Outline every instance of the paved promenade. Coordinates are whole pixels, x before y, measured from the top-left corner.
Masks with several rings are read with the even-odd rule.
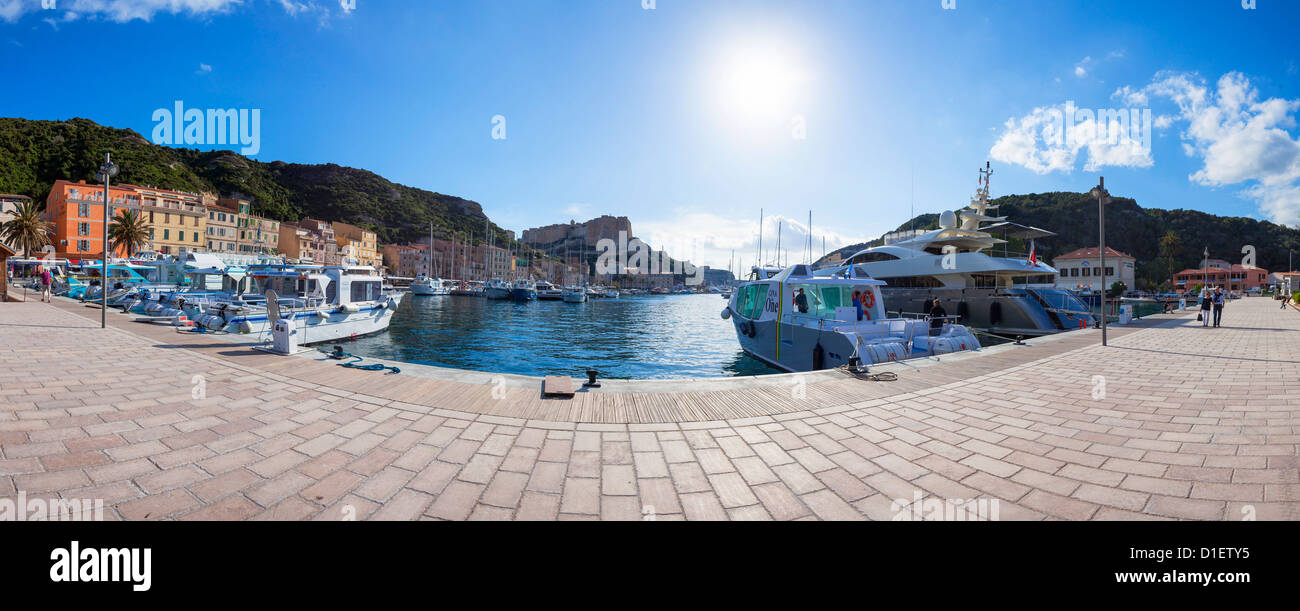
[[[276,357],[214,338],[181,334],[110,312],[110,330],[99,330],[99,311],[69,302],[0,304],[0,497],[103,498],[108,520],[557,519],[892,519],[894,499],[998,499],[1000,520],[1084,519],[1300,519],[1300,313],[1263,298],[1229,302],[1223,329],[1202,329],[1192,313],[1148,318],[1129,328],[1113,328],[1108,349],[1091,330],[941,361],[896,366],[898,381],[866,381],[835,372],[712,383],[616,385],[569,400],[543,399],[536,383],[512,377],[507,384],[349,370],[311,356]]]

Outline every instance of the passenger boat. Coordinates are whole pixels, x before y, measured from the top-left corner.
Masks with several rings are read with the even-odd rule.
[[[386,330],[403,297],[403,292],[383,293],[381,276],[370,266],[308,267],[287,265],[261,267],[250,274],[254,281],[253,291],[214,303],[192,318],[197,325],[209,330],[268,338],[272,329],[271,314],[265,295],[267,291],[275,291],[279,317],[293,322],[300,334],[299,344],[309,344],[363,336]]]
[[[444,284],[443,280],[439,278],[433,278],[420,274],[410,286],[411,294],[419,296],[436,296],[447,295],[451,292]]]
[[[538,299],[538,292],[535,285],[531,280],[516,280],[510,290],[510,299],[519,302],[533,301]]]
[[[548,300],[555,301],[562,300],[564,293],[562,289],[546,281],[540,281],[535,284],[535,288],[538,300]]]
[[[574,286],[567,286],[562,291],[562,300],[568,303],[582,303],[586,301],[587,297],[586,293],[582,287]]]
[[[847,365],[855,357],[862,363],[878,363],[979,349],[981,344],[965,326],[946,321],[932,331],[931,321],[924,318],[887,318],[880,290],[886,284],[850,267],[838,275],[814,276],[809,266],[800,264],[772,274],[755,266],[751,281],[743,282],[720,315],[733,322],[740,345],[745,352],[774,367],[790,372],[821,370]],[[863,301],[863,315],[860,320],[851,299],[854,290],[869,295]]]
[[[926,314],[935,298],[940,300],[946,311],[957,314],[963,323],[997,335],[1033,337],[1072,330],[1095,322],[1089,306],[1073,291],[1056,287],[1057,270],[1036,258],[1032,240],[1057,235],[1047,230],[1007,222],[1005,217],[990,215],[998,206],[989,201],[989,180],[992,170],[980,169],[980,187],[965,210],[941,212],[938,230],[896,232],[882,237],[885,244],[864,249],[847,258],[843,264],[815,271],[820,277],[841,274],[850,266],[888,284],[882,291],[885,307],[888,312]],[[1007,243],[993,234],[1030,241],[1029,254],[996,253],[994,246]]]
[[[615,299],[619,298],[620,294],[617,288],[606,288],[603,293],[603,298]]]
[[[488,299],[499,300],[509,299],[511,295],[511,284],[501,279],[492,279],[487,284],[485,290],[485,295]]]

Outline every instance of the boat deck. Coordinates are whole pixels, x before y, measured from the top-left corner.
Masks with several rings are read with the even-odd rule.
[[[345,369],[313,352],[292,358],[270,355],[218,337],[184,334],[109,312],[110,331],[98,330],[99,310],[67,301],[0,304],[0,497],[18,494],[105,499],[110,517],[126,519],[341,519],[344,505],[372,519],[682,519],[891,519],[894,498],[998,498],[1001,519],[1241,519],[1245,510],[1261,519],[1300,519],[1300,341],[1300,313],[1260,297],[1230,302],[1223,329],[1202,329],[1193,312],[1150,317],[1110,332],[1111,347],[1099,347],[1099,331],[1081,331],[963,354],[873,368],[898,373],[897,381],[870,381],[835,372],[708,380],[619,382],[566,399],[542,397],[541,379],[401,365],[402,374]]]

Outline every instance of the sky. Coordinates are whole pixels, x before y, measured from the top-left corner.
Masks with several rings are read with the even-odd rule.
[[[513,230],[610,214],[630,217],[635,234],[676,256],[716,267],[755,263],[761,212],[765,261],[775,259],[778,223],[784,260],[805,260],[811,212],[812,254],[878,236],[918,214],[961,208],[977,188],[977,168],[993,163],[992,194],[1088,190],[1104,175],[1110,192],[1153,208],[1181,208],[1300,225],[1300,43],[1300,2],[1276,0],[1194,0],[1182,2],[991,0],[320,0],[0,0],[0,116],[55,120],[82,117],[156,138],[158,109],[243,109],[259,114],[257,160],[337,164],[368,169],[396,182],[478,201],[496,223]],[[231,149],[206,135],[200,149]]]

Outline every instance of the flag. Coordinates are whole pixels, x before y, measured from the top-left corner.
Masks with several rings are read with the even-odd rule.
[[[1036,244],[1033,242],[1031,242],[1031,250],[1029,254],[1028,262],[1031,267],[1037,265],[1036,250]]]

